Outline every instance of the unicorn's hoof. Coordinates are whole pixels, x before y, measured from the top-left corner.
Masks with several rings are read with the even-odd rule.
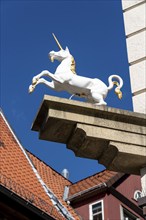
[[[37,82],[38,81],[37,78],[34,77],[32,80],[32,85],[35,85]]]
[[[106,106],[108,104],[106,102],[102,101],[103,102],[95,103],[93,104],[96,106]]]
[[[31,85],[30,84],[28,91],[30,93],[32,93],[33,92],[35,87]]]

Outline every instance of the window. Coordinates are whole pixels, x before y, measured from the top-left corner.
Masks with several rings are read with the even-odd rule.
[[[91,203],[89,207],[90,215],[90,220],[104,220],[104,216],[102,215],[104,215],[103,210],[103,201],[101,201],[97,202],[92,204]]]
[[[121,220],[138,220],[140,219],[128,210],[122,207],[121,208]]]
[[[137,189],[134,193],[134,198],[136,201],[140,198],[142,197],[142,192],[138,190]]]

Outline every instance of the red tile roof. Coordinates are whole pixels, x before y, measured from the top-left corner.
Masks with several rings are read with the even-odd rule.
[[[112,184],[124,174],[122,174],[112,171],[106,170],[103,171],[95,174],[91,176],[81,180],[71,185],[69,193],[69,198],[77,196],[82,193],[89,192],[89,191],[94,189],[97,188],[109,186],[111,184]]]
[[[49,215],[58,220],[61,219],[61,220],[66,219],[53,205],[51,200],[45,191],[34,172],[32,162],[32,160],[38,171],[39,174],[48,187],[57,196],[59,200],[67,211],[71,214],[74,219],[80,219],[75,212],[72,207],[68,206],[62,199],[65,185],[70,185],[71,183],[48,166],[31,154],[26,152],[17,139],[4,117],[0,113],[0,131],[1,129],[0,137],[0,141],[1,145],[0,150],[0,183],[4,186],[12,191],[21,197],[27,200],[32,201],[32,204],[37,207],[44,211]]]

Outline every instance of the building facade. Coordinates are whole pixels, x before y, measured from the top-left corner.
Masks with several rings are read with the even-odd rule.
[[[144,0],[122,0],[123,14],[124,18],[125,32],[126,36],[127,50],[129,66],[131,85],[132,92],[133,106],[135,112],[145,113],[146,115],[146,1]]]
[[[69,197],[70,203],[81,216],[85,219],[92,219],[90,220],[99,219],[108,219],[112,220],[117,219],[122,220],[127,219],[143,219],[143,215],[141,209],[137,205],[137,200],[136,196],[138,192],[140,192],[141,187],[140,184],[140,180],[139,176],[129,175],[118,173],[113,172],[106,170],[80,181],[76,183],[71,186],[70,191]]]
[[[146,0],[132,0],[134,1],[126,0],[122,0],[123,13],[125,30],[127,49],[130,76],[132,93],[133,107],[134,111],[137,112],[146,114]],[[142,187],[143,197],[140,202],[140,206],[143,206],[143,211],[146,217],[146,162],[144,166],[140,169],[141,175],[141,181]]]

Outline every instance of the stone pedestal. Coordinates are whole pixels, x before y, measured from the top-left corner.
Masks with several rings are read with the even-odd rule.
[[[95,106],[91,104],[55,97],[45,95],[41,106],[32,126],[32,130],[37,131],[40,139],[62,143],[66,144],[67,148],[73,151],[76,156],[86,158],[97,160],[108,169],[120,172],[134,174],[140,174],[140,169],[146,166],[146,115],[108,107],[100,106]]]

